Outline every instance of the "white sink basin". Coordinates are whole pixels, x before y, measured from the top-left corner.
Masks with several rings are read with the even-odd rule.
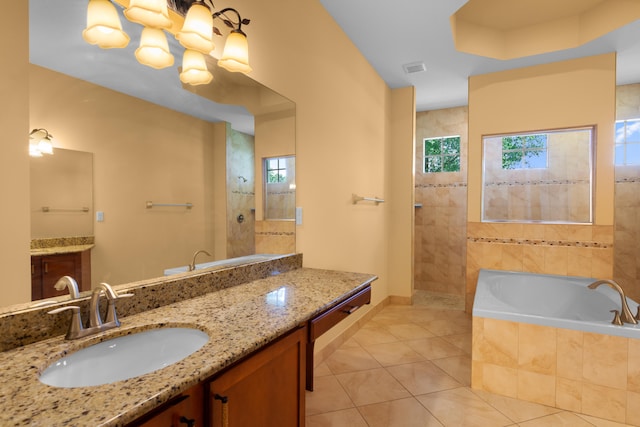
[[[42,383],[53,386],[68,388],[92,386],[111,383],[135,377],[161,369],[183,359],[196,351],[206,344],[209,338],[206,333],[197,329],[187,328],[163,328],[149,330],[108,340],[77,351],[56,361],[46,368],[39,378]]]

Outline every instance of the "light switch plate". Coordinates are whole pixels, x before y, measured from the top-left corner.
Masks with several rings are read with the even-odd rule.
[[[296,225],[302,225],[303,221],[303,208],[301,207],[296,207],[295,212],[295,221]]]

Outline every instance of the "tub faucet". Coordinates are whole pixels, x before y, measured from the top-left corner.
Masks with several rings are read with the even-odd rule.
[[[63,291],[66,288],[68,288],[71,299],[75,299],[79,298],[79,294],[78,285],[76,281],[70,276],[63,276],[55,283],[54,288],[59,291]]]
[[[212,256],[205,250],[199,250],[194,253],[191,264],[188,267],[188,271],[194,271],[196,268],[196,258],[198,254],[203,253],[207,255],[208,256]]]
[[[617,291],[621,298],[621,305],[620,320],[624,323],[637,324],[638,322],[631,312],[624,291],[621,286],[612,280],[599,280],[592,283],[588,286],[591,289],[596,289],[599,285],[605,284]]]

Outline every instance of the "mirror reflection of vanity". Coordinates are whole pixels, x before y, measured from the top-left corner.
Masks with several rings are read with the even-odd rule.
[[[77,0],[30,0],[30,27],[42,30],[31,34],[30,99],[30,128],[44,128],[56,136],[55,147],[64,151],[89,153],[92,157],[92,199],[88,204],[89,212],[40,212],[40,203],[31,202],[33,219],[37,217],[65,219],[73,225],[88,219],[90,225],[79,231],[62,228],[51,233],[32,233],[32,239],[91,237],[90,246],[90,280],[94,285],[103,281],[115,285],[162,276],[165,269],[189,264],[195,251],[206,250],[212,255],[200,260],[210,261],[259,253],[295,253],[295,225],[292,218],[285,221],[269,221],[265,216],[263,158],[276,156],[291,157],[295,156],[295,104],[243,75],[233,75],[217,67],[214,58],[208,58],[208,66],[214,75],[214,82],[205,87],[183,88],[178,79],[177,65],[167,70],[155,70],[135,63],[135,28],[127,30],[133,38],[128,49],[104,51],[83,42],[80,36],[85,20],[86,2]],[[106,75],[125,82],[132,91],[110,89],[100,80]],[[176,100],[179,105],[166,105],[154,95],[168,90],[163,99]],[[47,202],[52,208],[71,209],[59,194],[60,205]],[[49,63],[40,53],[48,51],[56,53]],[[182,50],[171,45],[177,64]],[[62,17],[54,19],[50,16],[54,11]],[[295,202],[294,183],[290,194]],[[70,45],[61,49],[61,40]],[[226,105],[218,104],[221,95]],[[169,88],[167,79],[174,79]]]
[[[62,276],[68,275],[75,278],[81,291],[91,289],[91,264],[90,251],[93,246],[93,154],[85,152],[55,148],[52,153],[30,158],[31,239],[31,271],[32,301],[67,294],[66,289],[59,291],[54,288],[55,282]]]

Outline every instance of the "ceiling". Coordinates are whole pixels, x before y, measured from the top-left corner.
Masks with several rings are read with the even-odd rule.
[[[640,0],[398,0],[391,3],[367,0],[319,0],[329,13],[388,85],[393,89],[413,85],[416,89],[416,111],[422,111],[468,105],[468,76],[617,51],[617,84],[640,83],[640,21],[633,22],[578,47],[508,60],[494,59],[455,50],[450,17],[463,6],[474,6],[467,11],[479,23],[510,21],[510,25],[523,25],[533,19],[547,19],[569,15],[568,4],[584,9],[586,4],[611,3],[640,6]],[[33,63],[210,121],[228,120],[237,130],[253,134],[253,117],[244,107],[237,105],[222,105],[182,89],[175,66],[162,70],[154,70],[138,64],[134,57],[134,51],[138,44],[141,27],[121,17],[122,25],[131,38],[128,48],[103,50],[87,44],[80,38],[86,19],[86,0],[30,0],[30,58]],[[173,37],[168,37],[176,64],[180,64],[182,51]],[[423,62],[427,71],[407,74],[403,66]],[[494,13],[482,13],[473,3],[492,4]],[[503,5],[532,2],[529,8],[508,8]],[[524,16],[513,16],[519,10],[528,11]]]
[[[468,76],[477,75],[617,51],[617,85],[640,82],[640,21],[633,22],[578,47],[508,60],[500,60],[457,51],[454,46],[453,33],[450,24],[450,17],[466,4],[468,0],[395,0],[391,2],[364,0],[319,0],[325,8],[387,84],[392,88],[411,86],[416,87],[416,111],[423,111],[467,105],[468,101]],[[605,0],[507,0],[512,4],[534,2],[535,9],[515,8],[509,13],[517,14],[518,10],[529,11],[523,15],[508,15],[504,8],[493,10],[501,13],[493,13],[513,24],[541,17],[549,19],[550,12],[556,12],[556,17],[568,14],[567,5],[571,3],[579,7],[608,2]],[[422,62],[426,65],[426,71],[407,74],[402,66]],[[637,9],[638,0],[623,1],[607,0],[616,5],[627,4],[631,8]],[[481,0],[477,3],[497,3],[504,0]],[[480,17],[482,22],[492,18],[488,15]]]
[[[30,62],[43,67],[163,106],[211,122],[226,121],[232,124],[233,129],[253,135],[254,129],[254,116],[244,105],[222,104],[198,95],[194,89],[184,90],[180,81],[177,67],[181,64],[183,49],[173,37],[167,37],[170,49],[175,58],[174,66],[158,70],[139,64],[136,59],[134,53],[139,44],[142,26],[130,22],[122,16],[122,10],[118,7],[123,28],[131,39],[128,46],[122,49],[102,49],[88,44],[82,38],[82,32],[86,25],[87,0],[29,0],[29,24]],[[213,73],[231,74],[218,67],[209,67]],[[214,79],[213,85],[222,78]]]

